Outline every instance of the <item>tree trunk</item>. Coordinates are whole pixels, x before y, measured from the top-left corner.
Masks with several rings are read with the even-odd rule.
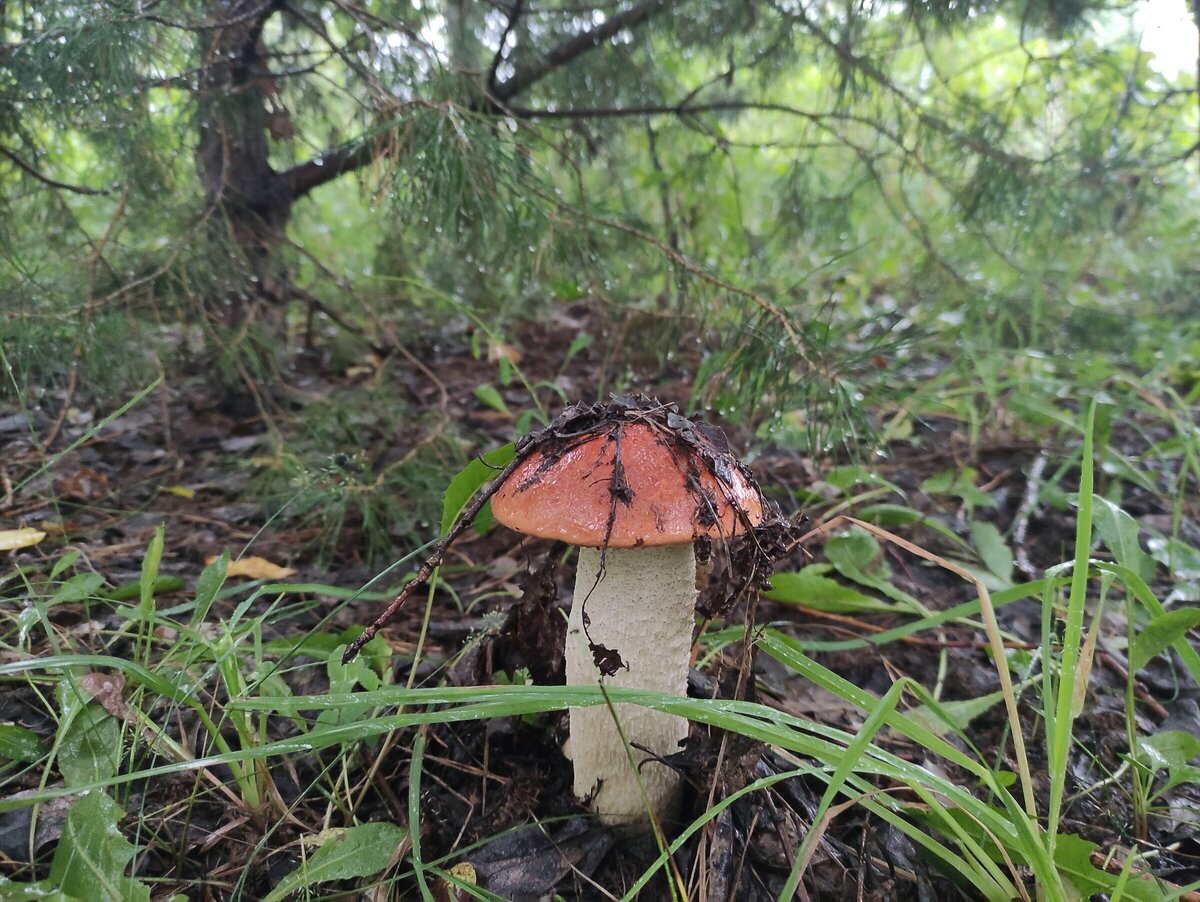
[[[286,298],[287,276],[276,252],[284,237],[294,198],[291,184],[269,165],[269,128],[275,90],[262,40],[262,28],[280,4],[263,5],[260,0],[212,0],[209,6],[210,21],[230,23],[209,32],[201,69],[197,165],[214,239],[230,248],[238,273],[225,298],[210,300],[224,306],[220,318],[230,325],[242,325],[268,302],[277,306]]]

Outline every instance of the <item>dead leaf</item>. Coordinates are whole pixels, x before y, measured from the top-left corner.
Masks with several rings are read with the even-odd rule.
[[[549,833],[539,826],[516,829],[475,850],[470,856],[478,885],[503,898],[532,898],[551,893],[559,882],[574,872],[586,879],[608,852],[614,841],[609,831],[581,818],[573,818],[556,831]]]
[[[10,551],[30,547],[37,544],[46,537],[46,532],[33,528],[25,527],[16,529],[0,530],[0,551]]]
[[[107,674],[93,671],[86,674],[80,679],[80,686],[100,703],[103,708],[115,718],[123,720],[128,717],[128,707],[123,697],[123,692],[125,685],[125,677],[122,673]]]
[[[298,572],[292,568],[282,567],[259,556],[251,556],[232,561],[228,564],[227,577],[244,577],[254,579],[284,579]],[[213,555],[206,558],[206,564],[210,564],[218,558]]]
[[[82,467],[71,474],[55,481],[55,487],[60,496],[67,499],[84,502],[93,501],[105,495],[108,490],[108,480],[106,475],[89,467]]]
[[[513,346],[502,342],[490,342],[487,351],[487,358],[489,363],[497,363],[502,359],[514,365],[519,365],[523,358],[522,352]]]

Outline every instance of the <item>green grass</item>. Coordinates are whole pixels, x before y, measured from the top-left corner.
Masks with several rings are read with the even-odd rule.
[[[264,639],[265,627],[287,627],[289,601],[301,596],[347,594],[322,585],[258,585],[248,592],[224,582],[225,557],[210,565],[186,600],[163,608],[155,592],[163,539],[160,531],[147,551],[136,597],[117,604],[92,588],[85,605],[113,610],[121,625],[91,643],[131,647],[131,655],[91,654],[49,629],[49,608],[62,601],[71,566],[40,583],[19,576],[37,613],[16,652],[34,647],[34,637],[44,630],[56,650],[0,664],[0,679],[34,688],[56,723],[52,746],[21,764],[41,775],[36,791],[0,802],[0,813],[89,792],[103,799],[127,799],[126,786],[192,775],[197,802],[220,765],[229,770],[240,810],[280,827],[282,812],[271,809],[271,773],[317,755],[325,764],[298,804],[326,807],[331,833],[288,885],[300,889],[327,879],[371,878],[382,872],[402,834],[368,844],[355,825],[347,778],[360,754],[400,735],[410,736],[408,823],[419,824],[424,735],[430,725],[520,716],[606,702],[594,688],[523,686],[388,686],[388,646],[377,640],[364,658],[342,668],[338,638],[316,630],[283,642]],[[661,697],[653,693],[610,690],[612,701],[648,705],[763,742],[795,763],[794,770],[759,781],[741,792],[751,793],[787,776],[803,775],[826,785],[815,820],[822,830],[847,806],[857,806],[900,830],[947,874],[987,898],[1071,898],[1077,891],[1121,891],[1124,898],[1163,898],[1149,880],[1099,871],[1087,860],[1092,846],[1057,830],[1067,793],[1066,772],[1082,685],[1088,680],[1085,609],[1094,577],[1125,584],[1131,600],[1155,620],[1170,616],[1128,566],[1091,559],[1094,406],[1084,431],[1075,557],[1057,570],[1071,572],[1062,631],[1053,626],[1063,581],[1053,570],[1043,579],[939,613],[916,611],[893,599],[895,609],[913,619],[871,642],[875,646],[947,623],[969,624],[991,639],[997,667],[1008,668],[993,608],[1038,595],[1043,599],[1042,680],[1038,693],[1049,759],[1050,793],[1034,802],[1033,777],[1022,753],[1014,786],[1001,761],[946,740],[950,732],[971,744],[960,720],[919,682],[901,678],[882,699],[860,690],[810,657],[823,644],[798,642],[777,626],[759,633],[757,647],[787,668],[862,710],[863,724],[854,734],[786,714],[765,704]],[[107,801],[98,812],[80,812],[78,830],[64,834],[45,882],[73,873],[62,848],[83,854],[119,810]],[[78,688],[81,675],[96,672],[125,675],[129,715],[121,722]],[[292,696],[286,687],[296,653],[323,658],[331,690],[318,696]],[[423,859],[419,832],[408,830],[408,851],[389,879],[415,879],[423,895],[430,894],[431,876],[451,862]],[[881,740],[887,731],[906,736],[967,782],[897,758]],[[1200,658],[1186,641],[1186,623],[1167,624],[1150,657],[1172,644],[1195,679],[1200,677]],[[108,879],[142,895],[143,883],[125,873],[127,854],[110,853]],[[1005,688],[1013,737],[1026,734],[1037,722],[1019,715],[1012,688]],[[674,850],[733,801],[726,798],[671,841]],[[188,711],[200,726],[186,744],[168,725]],[[797,885],[819,830],[806,837],[788,885]],[[938,725],[904,710],[902,698],[919,697]],[[629,892],[637,892],[667,860],[664,853]],[[218,598],[235,604],[220,621],[210,616]],[[373,850],[375,870],[366,869],[360,843]],[[357,850],[338,866],[336,844]],[[175,637],[168,643],[156,639],[165,629]]]
[[[1128,800],[1130,840],[1144,839],[1166,791],[1200,781],[1187,734],[1145,733],[1137,718],[1136,675],[1172,653],[1183,669],[1180,679],[1200,682],[1200,658],[1190,636],[1200,617],[1170,594],[1198,553],[1186,544],[1198,458],[1195,433],[1186,428],[1186,401],[1172,390],[1151,394],[1145,381],[1110,373],[1100,380],[1107,394],[1081,412],[1046,401],[1050,394],[1003,378],[975,392],[942,386],[937,409],[961,411],[977,444],[986,420],[1000,410],[1017,428],[1049,437],[1050,460],[1037,487],[1040,507],[1075,517],[1074,552],[1036,580],[1017,581],[1014,537],[992,524],[997,498],[974,470],[962,466],[925,479],[914,493],[867,464],[825,468],[824,488],[809,495],[811,517],[822,523],[848,513],[873,526],[824,536],[822,561],[778,578],[769,594],[785,615],[754,633],[758,652],[861,713],[857,729],[844,730],[795,716],[766,703],[681,699],[634,691],[536,685],[440,686],[447,662],[415,681],[436,591],[426,593],[421,641],[406,660],[378,637],[348,666],[339,659],[355,632],[328,625],[344,604],[363,622],[416,555],[398,562],[375,584],[357,592],[324,584],[230,583],[225,555],[182,587],[161,575],[165,533],[154,533],[136,583],[110,586],[74,552],[13,561],[0,575],[0,691],[23,691],[39,708],[31,726],[0,723],[0,785],[23,785],[21,796],[0,792],[0,815],[26,809],[36,818],[57,799],[73,799],[66,828],[52,850],[7,867],[0,888],[6,899],[77,890],[92,874],[103,898],[138,898],[192,884],[165,873],[130,872],[129,862],[149,849],[158,863],[175,854],[161,827],[184,810],[218,806],[228,819],[247,818],[260,836],[226,889],[249,892],[257,867],[286,851],[296,862],[269,898],[388,883],[430,899],[443,880],[478,898],[495,898],[451,868],[467,850],[441,858],[423,846],[420,830],[430,731],[441,725],[540,715],[608,701],[649,706],[764,743],[790,769],[764,777],[721,799],[678,833],[661,835],[659,857],[625,890],[627,899],[653,884],[682,894],[671,857],[739,799],[795,776],[820,787],[818,810],[795,858],[784,894],[801,883],[815,845],[853,808],[901,832],[940,873],[984,899],[1070,899],[1100,892],[1119,899],[1170,899],[1197,887],[1167,887],[1153,881],[1155,862],[1133,843],[1103,850],[1064,827],[1064,814],[1078,795],[1115,785]],[[884,655],[895,644],[951,628],[970,630],[987,649],[1001,689],[977,699],[945,699],[942,678],[898,677],[880,698],[844,679],[821,656],[849,651]],[[1123,610],[1129,630],[1101,638],[1130,661],[1124,688],[1126,758],[1120,767],[1089,788],[1067,779],[1072,757],[1081,753],[1075,729],[1092,688],[1102,605]],[[962,577],[960,602],[940,610],[902,586],[892,562],[909,551]],[[385,760],[405,760],[404,820],[365,822],[357,814]],[[1169,512],[1173,528],[1146,552],[1135,520],[1121,506],[1122,492],[1149,488]],[[797,638],[795,627],[820,614],[866,618],[886,614],[888,628],[844,639]],[[996,612],[1031,599],[1041,603],[1041,633],[1032,649],[1004,631]],[[443,529],[486,475],[476,464],[446,495]],[[994,708],[1006,723],[1007,743],[987,745],[971,725]],[[702,665],[744,635],[740,626],[704,633]],[[65,631],[55,625],[62,610],[76,609],[105,626],[98,632]],[[97,697],[86,681],[94,673],[124,678],[119,703]],[[1112,432],[1125,421],[1137,421],[1147,449],[1121,452]],[[1164,492],[1149,463],[1174,460],[1176,485]],[[317,670],[327,693],[293,694],[307,670]],[[929,767],[894,754],[898,736],[925,752]],[[880,526],[941,550],[889,544]],[[1091,856],[1116,852],[1121,865],[1100,870]],[[1032,763],[1026,745],[1044,750],[1045,764]],[[277,784],[285,778],[297,784],[285,797]]]

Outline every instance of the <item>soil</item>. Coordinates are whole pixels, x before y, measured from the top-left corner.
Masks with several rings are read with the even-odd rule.
[[[227,549],[296,569],[290,581],[360,589],[381,569],[367,554],[369,525],[351,511],[330,550],[321,528],[302,520],[270,519],[246,460],[289,442],[311,399],[333,399],[364,380],[392,381],[421,416],[416,430],[374,436],[368,466],[380,469],[449,436],[461,455],[445,462],[447,479],[469,456],[515,439],[516,417],[482,401],[475,388],[496,380],[496,355],[517,355],[529,383],[553,383],[566,397],[589,399],[608,374],[594,346],[560,366],[587,313],[579,310],[515,329],[515,344],[476,358],[466,337],[429,343],[349,372],[312,356],[299,361],[286,387],[264,386],[254,395],[217,397],[204,373],[180,377],[117,417],[79,391],[46,390],[29,409],[0,406],[0,524],[43,528],[49,540],[11,557],[34,584],[69,547],[80,552],[78,567],[102,574],[109,589],[135,584],[154,529],[165,523],[166,539],[160,608],[188,599],[207,560]],[[653,841],[600,828],[573,796],[560,715],[448,724],[426,729],[420,830],[424,859],[471,863],[479,885],[507,899],[598,898],[623,893],[658,854]],[[553,627],[570,595],[573,561],[552,544],[493,527],[485,536],[468,530],[451,550],[416,674],[416,684],[479,684],[524,677],[549,684],[563,680]],[[156,897],[178,892],[194,899],[259,898],[300,861],[297,839],[327,827],[324,799],[305,790],[329,762],[311,754],[275,766],[272,778],[287,817],[238,810],[220,793],[198,793],[191,774],[133,784],[119,798],[131,817],[154,820],[134,867],[156,881]],[[1034,577],[1072,554],[1074,515],[1027,498],[1028,474],[1071,460],[1069,447],[1049,447],[1019,432],[996,430],[972,448],[952,420],[924,419],[874,467],[907,493],[907,503],[966,533],[966,509],[920,489],[934,473],[971,467],[1000,503],[982,515],[1016,537],[1017,576]],[[1144,835],[1137,836],[1126,780],[1109,780],[1127,756],[1122,657],[1101,643],[1070,766],[1064,828],[1098,845],[1153,853],[1155,875],[1178,886],[1200,880],[1200,796],[1189,783],[1162,797]],[[674,856],[677,877],[693,899],[776,899],[818,805],[822,784],[793,778],[735,802]],[[971,887],[955,885],[894,828],[852,806],[831,821],[804,876],[810,899],[974,899]],[[943,686],[943,701],[978,698],[1000,688],[981,634],[949,623],[882,646],[814,653],[819,661],[862,688],[882,695],[901,674]],[[791,766],[757,743],[693,726],[692,738],[672,762],[688,779],[687,811],[692,817],[752,780]],[[360,821],[408,822],[407,785],[414,735],[410,730],[362,751],[349,775]],[[797,492],[821,493],[821,476],[835,463],[760,443],[736,424],[725,424],[733,449],[757,448],[749,467],[788,514],[798,513]],[[755,660],[751,695],[788,713],[854,731],[863,714],[760,655]],[[1200,734],[1200,691],[1161,658],[1139,675],[1137,719],[1143,734],[1170,727]],[[43,807],[30,866],[29,809],[0,814],[0,876],[26,881],[43,876],[67,808]],[[803,641],[857,639],[906,622],[900,614],[830,615],[762,600],[754,615]],[[381,610],[381,600],[347,604],[318,592],[288,599],[288,617],[271,619],[265,640],[367,624]],[[969,601],[972,588],[954,576],[890,545],[885,550],[893,583],[934,610]],[[125,654],[112,607],[66,603],[51,608],[51,623],[76,649]],[[406,683],[422,630],[422,605],[407,606],[381,633],[393,650],[391,681]],[[693,677],[693,695],[727,697],[734,693],[745,648],[734,642]],[[0,722],[16,722],[50,737],[55,725],[28,683],[0,692]],[[972,720],[970,737],[985,759],[1012,763],[1002,705]],[[1001,624],[1019,647],[1040,641],[1040,602],[1030,599],[1001,608]],[[325,669],[302,657],[290,662],[286,677],[296,695],[328,691]],[[1170,514],[1156,495],[1138,489],[1125,497],[1124,507],[1147,524]],[[672,377],[632,388],[686,404],[687,361]],[[1048,784],[1032,692],[1022,700],[1032,761]],[[37,787],[37,773],[0,771],[0,799]],[[1111,441],[1132,454],[1154,439],[1133,423],[1119,425]],[[0,584],[0,611],[10,618],[21,608],[25,584],[10,577]],[[953,551],[936,531],[918,526],[897,530],[931,552]],[[900,737],[884,739],[897,755],[940,769],[945,765]],[[776,566],[791,571],[822,555],[816,538]],[[398,553],[423,530],[415,520],[392,530]],[[500,394],[514,413],[528,403],[516,382]],[[1125,635],[1118,602],[1106,614],[1106,635]],[[167,732],[195,737],[191,723],[174,713]],[[58,431],[50,457],[32,439]],[[641,898],[671,897],[662,877]],[[738,605],[728,622],[742,624],[747,607]],[[1061,488],[1074,489],[1069,463]],[[394,587],[403,566],[382,580]]]

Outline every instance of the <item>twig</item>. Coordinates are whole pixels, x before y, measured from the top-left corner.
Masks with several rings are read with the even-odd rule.
[[[379,629],[400,610],[414,592],[428,581],[434,570],[440,566],[450,546],[473,521],[483,506],[501,485],[532,452],[534,445],[529,445],[524,453],[518,453],[514,458],[484,490],[478,493],[462,511],[459,517],[443,537],[438,541],[429,557],[422,563],[414,577],[406,584],[383,612],[356,638],[351,642],[343,655],[343,663],[347,663],[355,658],[363,646],[374,638]]]
[[[509,13],[505,27],[497,43],[497,47],[491,63],[486,81],[487,90],[489,94],[495,94],[498,88],[497,79],[498,70],[504,59],[504,52],[507,42],[523,11],[523,0],[515,0]]]
[[[1015,564],[1025,575],[1032,579],[1038,579],[1040,575],[1029,559],[1026,544],[1026,538],[1030,520],[1033,512],[1036,508],[1041,479],[1048,461],[1048,453],[1042,450],[1034,460],[1028,475],[1025,493],[1015,519],[1015,527],[1013,533],[1013,543],[1015,550]]]
[[[110,189],[97,189],[68,183],[46,176],[7,147],[0,145],[0,154],[11,161],[16,166],[38,181],[50,187],[63,190],[82,195],[97,196],[111,193]]]

